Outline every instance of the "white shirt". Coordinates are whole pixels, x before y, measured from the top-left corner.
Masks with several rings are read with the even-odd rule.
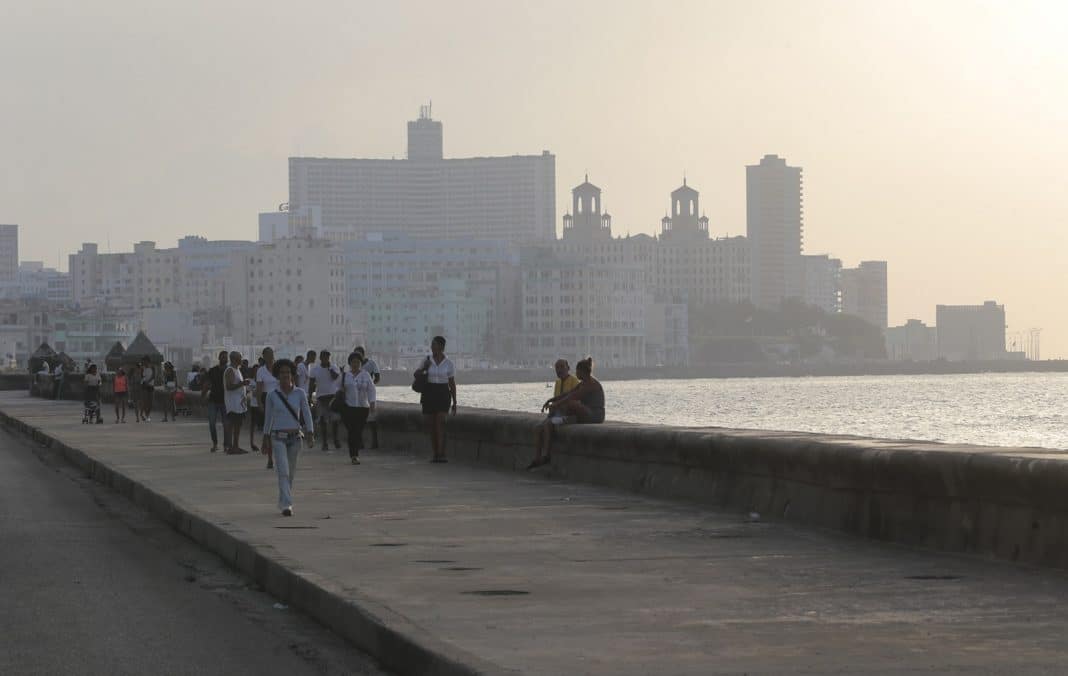
[[[225,389],[224,400],[225,408],[228,413],[245,413],[247,410],[244,387],[239,387],[232,389]],[[243,380],[240,370],[231,366],[227,368],[224,374],[224,386],[228,388],[231,381],[231,372],[235,373],[238,381]]]
[[[306,391],[308,387],[309,373],[308,368],[306,363],[302,361],[301,363],[297,364],[295,378],[296,386]]]
[[[348,406],[365,408],[369,408],[371,404],[376,402],[376,389],[370,374],[365,371],[360,370],[354,378],[350,373],[345,376],[345,401]]]
[[[257,385],[261,385],[264,393],[269,394],[279,387],[278,381],[267,367],[266,365],[259,367],[256,373],[256,381]]]
[[[377,364],[373,359],[367,358],[362,368],[362,370],[373,376],[381,373]]]
[[[316,384],[316,391],[319,397],[335,395],[340,385],[340,381],[341,371],[337,366],[332,364],[329,368],[325,368],[321,365],[314,367],[311,372],[311,378],[315,380]]]
[[[435,384],[447,384],[450,378],[454,378],[455,374],[455,369],[453,364],[449,358],[445,357],[440,364],[435,363],[433,357],[429,357],[428,379],[428,383]]]
[[[142,385],[154,385],[154,370],[152,367],[148,367],[142,370],[142,377],[141,381]]]

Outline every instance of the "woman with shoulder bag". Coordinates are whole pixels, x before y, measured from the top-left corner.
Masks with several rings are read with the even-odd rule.
[[[431,462],[438,463],[448,462],[445,451],[445,422],[451,406],[452,415],[456,414],[456,401],[455,368],[452,362],[443,352],[447,341],[441,336],[434,336],[431,345],[431,355],[424,364],[425,376],[425,384],[422,390],[420,401],[431,442],[433,454]],[[413,386],[419,381],[418,374]]]
[[[278,381],[278,387],[264,398],[264,455],[271,449],[279,485],[278,506],[282,515],[288,517],[293,515],[292,489],[299,454],[302,447],[304,434],[314,434],[311,409],[305,391],[294,386],[295,365],[289,359],[280,359],[273,363],[272,374]]]

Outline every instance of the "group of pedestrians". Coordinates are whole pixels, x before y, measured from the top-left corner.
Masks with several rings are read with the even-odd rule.
[[[300,451],[305,445],[314,449],[317,433],[323,452],[330,452],[330,442],[340,450],[339,426],[344,425],[347,432],[347,448],[351,465],[359,465],[365,427],[370,427],[371,449],[378,448],[378,430],[375,409],[377,401],[376,387],[380,374],[377,364],[367,357],[365,349],[358,345],[348,357],[344,368],[334,364],[329,350],[311,351],[294,359],[277,359],[272,348],[264,348],[254,367],[236,351],[218,353],[218,363],[202,375],[202,395],[206,399],[212,452],[219,450],[218,423],[223,422],[222,451],[230,455],[246,454],[250,451],[241,447],[241,432],[247,418],[249,430],[249,448],[267,455],[267,469],[275,469],[279,484],[279,508],[284,516],[293,515],[292,488]],[[255,445],[257,433],[261,434],[260,445]]]
[[[292,359],[277,359],[272,348],[266,347],[253,365],[237,351],[221,351],[214,367],[196,371],[185,384],[191,388],[198,385],[205,401],[213,454],[219,450],[218,426],[222,422],[222,451],[230,456],[250,453],[241,446],[241,430],[248,424],[250,449],[267,455],[266,469],[275,469],[278,481],[278,508],[285,517],[293,514],[292,487],[302,447],[314,448],[318,437],[323,452],[341,448],[338,428],[343,425],[347,433],[347,449],[351,465],[359,465],[365,429],[370,434],[371,450],[379,447],[376,411],[379,367],[358,345],[339,367],[328,350],[311,350]],[[528,470],[550,463],[550,449],[555,430],[563,424],[599,424],[605,419],[605,395],[600,381],[593,376],[594,361],[589,357],[578,362],[573,376],[566,358],[554,364],[556,379],[553,396],[541,407],[547,418],[538,426],[534,458]],[[445,353],[446,339],[436,335],[431,342],[430,353],[413,373],[413,388],[420,392],[420,402],[432,451],[431,462],[446,463],[445,426],[448,415],[457,413],[456,367]],[[155,367],[147,358],[129,371],[119,368],[113,380],[116,423],[124,423],[128,398],[139,421],[150,422],[156,381]],[[174,394],[180,392],[174,368],[169,362],[163,365],[164,390],[170,394],[171,410],[163,412],[174,414]],[[94,364],[87,370],[86,397],[99,403],[101,381]]]

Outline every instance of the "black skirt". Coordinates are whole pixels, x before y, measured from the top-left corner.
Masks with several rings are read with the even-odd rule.
[[[420,398],[420,402],[422,406],[422,411],[424,415],[430,415],[438,413],[447,413],[451,405],[451,397],[448,383],[427,383],[425,386]]]

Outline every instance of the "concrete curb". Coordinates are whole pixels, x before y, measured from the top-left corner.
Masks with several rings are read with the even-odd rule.
[[[208,517],[155,490],[148,482],[137,481],[79,449],[70,446],[0,409],[0,426],[18,433],[38,444],[59,451],[65,459],[93,480],[106,486],[165,521],[174,529],[220,557],[228,564],[261,585],[272,595],[307,614],[377,660],[386,668],[399,673],[441,676],[514,673],[443,642],[384,605],[340,588],[332,582],[312,572],[301,570],[298,563],[280,556],[271,546],[252,544],[240,528],[215,523]]]

